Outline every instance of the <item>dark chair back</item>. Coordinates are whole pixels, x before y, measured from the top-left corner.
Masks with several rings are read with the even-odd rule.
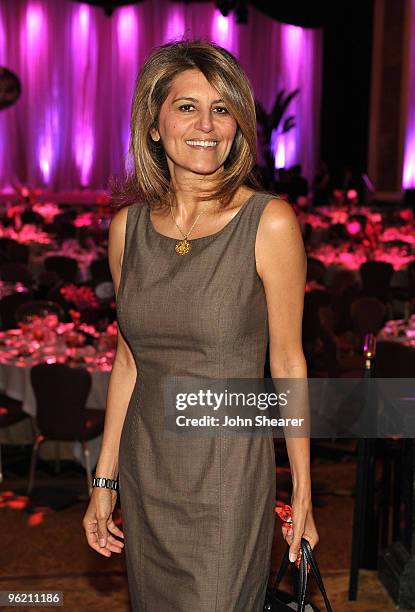
[[[0,301],[0,321],[2,330],[18,328],[18,324],[15,317],[17,308],[21,305],[31,300],[31,293],[14,293],[4,297]]]
[[[7,246],[6,251],[7,258],[9,262],[27,264],[29,260],[29,247],[25,244],[19,242],[15,240],[11,240]]]
[[[412,261],[408,266],[407,270],[408,274],[409,292],[409,294],[410,298],[414,299],[415,297],[415,261]]]
[[[73,440],[82,439],[84,428],[86,402],[90,391],[92,381],[90,373],[85,369],[71,367],[65,364],[41,364],[34,366],[31,370],[31,380],[37,404],[36,415],[36,422],[41,434],[48,438],[56,440]]]
[[[59,278],[66,282],[74,283],[77,281],[78,273],[78,264],[77,260],[69,257],[63,256],[49,256],[44,261],[44,266],[47,271],[55,271]]]
[[[377,343],[374,365],[374,376],[380,378],[415,378],[415,349],[397,342],[389,341],[381,341]]]
[[[26,286],[26,287],[30,287],[32,284],[32,276],[29,270],[25,264],[19,263],[14,263],[11,262],[7,263],[3,263],[0,270],[0,275],[2,280],[10,282],[20,282]]]
[[[376,298],[370,297],[361,298],[353,302],[350,309],[351,317],[355,331],[362,341],[367,333],[371,333],[377,335],[382,327],[386,313],[386,307],[381,301]]]
[[[362,295],[370,297],[376,297],[381,300],[387,300],[389,296],[390,285],[394,271],[392,264],[381,261],[367,261],[361,265],[360,270],[363,288]]]
[[[18,323],[25,320],[33,315],[37,315],[43,317],[49,314],[56,314],[61,323],[64,319],[64,311],[60,304],[47,300],[34,300],[22,304],[18,307],[15,314],[15,318]]]
[[[107,281],[111,281],[112,279],[108,259],[106,258],[93,260],[90,265],[90,275],[92,279],[94,285]]]
[[[309,257],[307,259],[307,282],[314,281],[321,285],[324,285],[326,273],[326,266],[319,260],[315,258]]]
[[[23,224],[28,224],[35,225],[41,227],[43,226],[44,222],[44,218],[38,213],[32,210],[26,210],[21,213],[21,219]]]

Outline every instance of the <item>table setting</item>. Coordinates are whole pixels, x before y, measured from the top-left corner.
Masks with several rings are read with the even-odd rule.
[[[64,363],[73,367],[83,367],[91,373],[92,385],[86,404],[86,408],[105,409],[109,379],[115,354],[117,338],[117,325],[115,321],[106,327],[101,333],[92,325],[59,322],[55,313],[41,317],[37,315],[27,318],[19,324],[19,328],[0,331],[0,387],[3,393],[22,402],[22,410],[32,417],[36,416],[36,401],[31,383],[30,375],[31,367],[39,363]],[[13,431],[0,430],[0,441],[12,443],[27,443],[28,428],[22,425]],[[71,444],[73,456],[83,464],[83,455],[80,443],[58,443],[62,449],[64,444]],[[97,460],[101,436],[90,441],[91,456],[93,461]]]
[[[404,319],[395,319],[387,321],[384,326],[380,331],[377,338],[378,341],[398,342],[408,347],[415,348],[415,313],[408,318]]]

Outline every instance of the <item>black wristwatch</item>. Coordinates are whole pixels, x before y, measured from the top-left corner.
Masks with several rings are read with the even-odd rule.
[[[110,479],[111,478],[97,477],[93,477],[92,486],[93,487],[99,487],[108,488],[114,490],[118,490],[118,480]]]

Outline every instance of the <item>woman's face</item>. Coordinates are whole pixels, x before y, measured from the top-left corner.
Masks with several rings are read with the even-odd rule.
[[[209,83],[203,74],[198,70],[186,70],[173,79],[170,91],[160,110],[158,128],[151,131],[153,139],[162,141],[171,175],[184,170],[189,173],[208,175],[213,174],[222,167],[230,151],[237,129],[237,123],[227,110],[217,91]]]

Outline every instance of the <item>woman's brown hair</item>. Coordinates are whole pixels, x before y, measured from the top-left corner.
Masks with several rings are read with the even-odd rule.
[[[161,140],[154,142],[150,135],[151,129],[157,127],[159,113],[162,105],[169,93],[173,79],[185,70],[198,69],[219,93],[230,113],[237,123],[237,131],[229,154],[224,164],[224,171],[216,183],[215,189],[207,194],[197,196],[200,201],[214,199],[227,206],[240,185],[262,189],[255,175],[257,152],[256,118],[254,97],[249,80],[235,57],[225,49],[209,41],[195,39],[166,43],[155,49],[145,62],[136,80],[131,113],[131,126],[129,150],[130,168],[122,181],[113,178],[111,182],[113,203],[117,207],[136,202],[143,201],[152,206],[164,204],[165,196],[170,187],[170,174]]]

